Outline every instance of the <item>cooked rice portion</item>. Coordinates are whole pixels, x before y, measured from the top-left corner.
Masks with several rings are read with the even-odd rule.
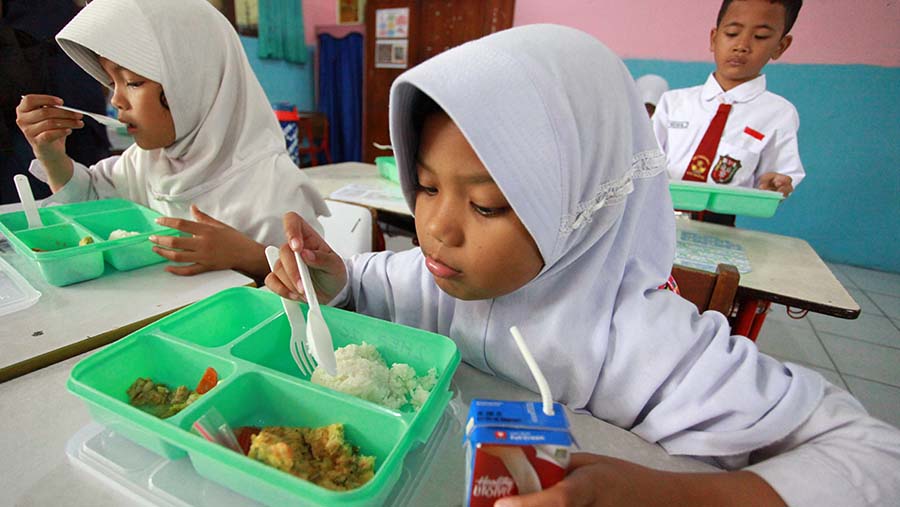
[[[436,382],[436,370],[432,367],[424,376],[417,376],[415,371],[410,365],[403,363],[395,363],[389,368],[374,345],[363,342],[359,345],[351,344],[340,348],[335,351],[337,363],[337,376],[330,376],[320,365],[316,368],[311,378],[311,382],[393,409],[400,409],[409,404],[417,411],[427,399]]]

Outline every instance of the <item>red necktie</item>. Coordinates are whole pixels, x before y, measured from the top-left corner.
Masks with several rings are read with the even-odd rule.
[[[723,103],[719,106],[704,135],[686,169],[682,179],[689,181],[697,181],[704,182],[706,181],[722,135],[732,105]]]

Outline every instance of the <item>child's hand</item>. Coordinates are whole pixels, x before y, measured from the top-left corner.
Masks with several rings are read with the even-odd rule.
[[[74,128],[83,128],[82,114],[47,106],[64,104],[60,98],[48,95],[24,95],[16,109],[16,123],[33,149],[35,157],[42,161],[54,161],[66,158],[65,145],[65,140]]]
[[[264,250],[264,246],[254,241],[232,227],[211,217],[192,205],[191,212],[196,221],[169,217],[157,218],[157,223],[192,235],[187,237],[181,237],[160,235],[150,237],[150,241],[158,245],[153,247],[153,251],[171,261],[191,264],[184,266],[167,266],[165,270],[177,275],[188,276],[215,270],[234,269],[254,278],[262,278],[268,271]]]
[[[306,297],[303,291],[297,264],[294,258],[294,252],[298,252],[308,267],[320,302],[326,303],[332,300],[343,288],[347,281],[346,269],[342,258],[334,252],[317,232],[296,213],[290,212],[284,215],[284,226],[287,243],[280,248],[280,258],[273,271],[266,279],[266,287],[284,297],[295,300],[302,299],[306,302]]]
[[[792,178],[786,175],[774,172],[769,172],[764,174],[760,178],[758,188],[764,190],[771,190],[781,192],[786,199],[793,191]]]
[[[678,473],[652,469],[619,459],[586,453],[574,453],[571,458],[568,474],[564,480],[543,491],[521,496],[504,498],[497,501],[494,507],[583,506],[631,506],[712,505],[723,507],[732,505],[751,506],[785,506],[783,500],[765,481],[755,474],[743,471],[726,473]]]

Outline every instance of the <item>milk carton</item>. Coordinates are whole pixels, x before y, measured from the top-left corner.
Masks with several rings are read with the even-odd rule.
[[[541,402],[506,401],[474,399],[470,405],[464,440],[466,447],[467,507],[492,506],[496,500],[502,497],[535,492],[550,487],[564,478],[569,461],[570,451],[575,445],[563,407],[555,402],[552,416],[543,413]]]

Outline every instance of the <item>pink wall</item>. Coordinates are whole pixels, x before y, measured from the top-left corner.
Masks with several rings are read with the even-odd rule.
[[[516,0],[514,24],[519,25],[545,22],[562,24],[581,29],[596,36],[622,57],[686,61],[712,61],[708,49],[708,37],[720,5],[719,0],[689,1],[655,0],[557,0]],[[794,63],[843,64],[867,64],[896,67],[900,65],[900,3],[895,0],[806,0],[793,30],[794,44],[780,61]]]
[[[637,58],[688,61],[712,61],[708,49],[708,33],[713,27],[720,2],[716,0],[673,1],[669,0],[516,0],[514,25],[548,22],[573,26],[596,36],[624,58]],[[900,67],[900,2],[893,0],[806,0],[793,31],[795,43],[780,61],[794,63],[843,64],[865,64]],[[307,44],[315,44],[315,25],[336,24],[336,0],[303,0],[304,22]]]
[[[304,22],[304,32],[307,45],[316,45],[315,25],[333,25],[337,23],[337,0],[303,0],[302,3]]]

